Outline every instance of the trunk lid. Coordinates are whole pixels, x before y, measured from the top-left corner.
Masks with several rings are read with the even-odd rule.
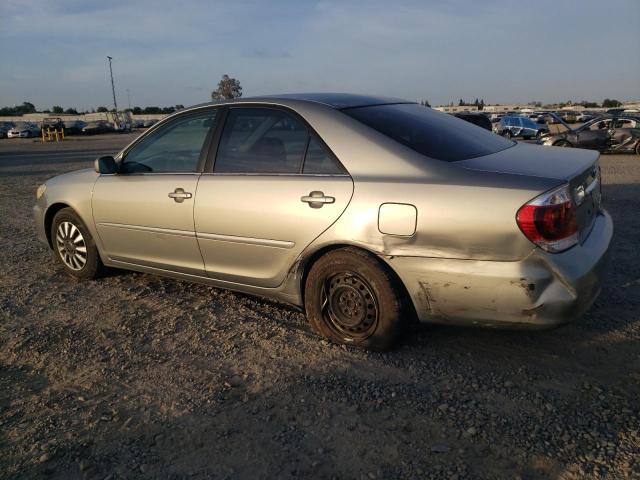
[[[558,181],[558,185],[567,183],[576,206],[576,215],[578,224],[580,243],[586,238],[591,230],[596,217],[601,208],[600,175],[598,161],[599,155],[597,151],[569,148],[545,147],[523,143],[517,143],[514,147],[489,155],[456,162],[457,166],[470,169],[491,172],[547,178]]]

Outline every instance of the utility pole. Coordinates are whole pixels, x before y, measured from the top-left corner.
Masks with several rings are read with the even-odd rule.
[[[115,90],[113,77],[112,68],[112,58],[111,56],[107,56],[109,63],[110,74],[112,89],[113,99],[115,111],[117,112],[117,107]]]
[[[127,92],[128,106],[129,110],[131,110],[130,92],[130,91],[127,87],[126,92]]]

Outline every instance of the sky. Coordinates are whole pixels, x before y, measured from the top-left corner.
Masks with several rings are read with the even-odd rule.
[[[345,92],[382,95],[429,101],[432,105],[482,98],[488,103],[554,102],[570,100],[640,100],[640,0],[539,0],[519,3],[512,0],[370,0],[281,0],[175,1],[153,0],[0,0],[0,107],[31,101],[41,110],[56,105],[86,109],[112,105],[107,55],[112,56],[118,106],[132,106],[189,105],[206,102],[223,73],[239,79],[245,96],[300,92]]]

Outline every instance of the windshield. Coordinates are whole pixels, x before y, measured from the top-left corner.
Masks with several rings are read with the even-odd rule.
[[[342,112],[381,133],[425,156],[439,160],[453,162],[488,155],[512,147],[514,143],[487,130],[455,117],[418,104],[389,104],[373,106],[346,108]]]

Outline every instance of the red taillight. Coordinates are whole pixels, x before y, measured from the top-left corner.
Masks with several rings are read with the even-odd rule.
[[[519,227],[528,239],[545,250],[552,252],[557,252],[565,250],[576,244],[578,240],[578,227],[576,217],[576,207],[569,193],[568,187],[566,185],[544,194],[527,203],[518,210],[516,218]]]

